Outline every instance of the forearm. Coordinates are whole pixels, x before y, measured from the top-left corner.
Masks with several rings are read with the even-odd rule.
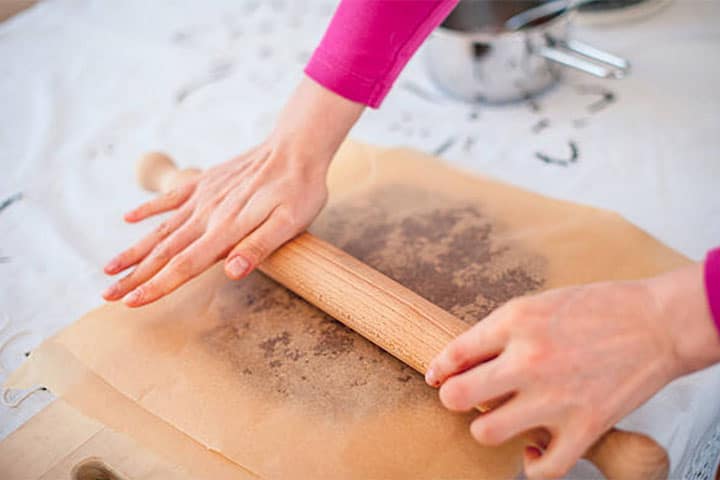
[[[654,278],[648,281],[659,312],[659,319],[663,324],[673,341],[675,360],[676,376],[687,374],[708,367],[720,361],[720,333],[714,323],[708,302],[703,273],[703,264],[696,264]]]

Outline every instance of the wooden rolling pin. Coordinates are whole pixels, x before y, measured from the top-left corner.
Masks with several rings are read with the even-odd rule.
[[[467,324],[408,289],[346,253],[309,233],[304,232],[281,247],[258,267],[260,271],[322,310],[419,372],[424,374],[431,360],[454,338],[469,328]],[[596,465],[607,478],[621,480],[650,480],[666,478],[669,470],[669,460],[663,448],[647,436],[612,428],[587,451],[585,457]],[[142,187],[153,192],[167,192],[200,173],[197,169],[179,170],[167,155],[160,153],[148,153],[140,159],[137,166],[137,176]]]

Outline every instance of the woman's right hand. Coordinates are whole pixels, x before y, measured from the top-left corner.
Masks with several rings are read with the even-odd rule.
[[[164,296],[225,257],[225,274],[234,279],[243,278],[276,249],[301,232],[313,221],[324,205],[327,197],[326,176],[331,159],[365,106],[344,99],[306,78],[300,85],[279,118],[276,128],[267,140],[250,151],[209,169],[191,181],[136,208],[124,216],[127,222],[137,222],[161,213],[174,211],[173,215],[147,236],[111,260],[104,269],[107,274],[114,275],[135,266],[132,272],[108,288],[102,295],[108,300],[122,299],[128,306],[135,307],[150,303]]]

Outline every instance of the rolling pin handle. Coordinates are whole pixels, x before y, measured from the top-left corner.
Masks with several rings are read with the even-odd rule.
[[[198,169],[188,169],[180,170],[170,156],[161,152],[151,152],[142,156],[138,161],[136,167],[136,174],[138,182],[144,189],[148,191],[165,193],[197,176],[202,172]]]

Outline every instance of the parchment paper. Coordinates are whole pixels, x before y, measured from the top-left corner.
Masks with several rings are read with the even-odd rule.
[[[53,403],[11,435],[0,444],[0,470],[3,480],[74,480],[78,477],[85,480],[94,480],[107,477],[83,475],[79,465],[98,462],[126,480],[190,480],[199,477],[191,475],[181,467],[168,462],[154,454],[150,449],[138,445],[133,439],[106,426],[84,415],[61,399],[56,399]]]
[[[132,480],[140,480],[157,478],[179,480],[206,478],[216,480],[253,480],[259,477],[221,455],[211,451],[123,395],[96,375],[63,347],[53,343],[49,343],[32,354],[34,358],[23,371],[29,378],[16,380],[33,382],[32,377],[42,376],[48,380],[51,390],[62,397],[0,444],[0,470],[3,480],[17,480],[70,478],[68,474],[75,465],[88,458],[98,458]]]
[[[241,282],[227,281],[216,267],[158,303],[133,312],[120,305],[104,305],[45,343],[41,350],[67,351],[125,396],[203,444],[260,475],[272,478],[509,478],[519,471],[521,445],[515,442],[499,448],[482,448],[470,438],[467,426],[472,416],[447,413],[416,373],[283,288],[258,273]],[[644,277],[681,266],[688,261],[614,214],[550,199],[488,180],[463,174],[410,149],[384,150],[357,144],[346,144],[336,158],[329,180],[331,202],[311,230],[471,324],[511,298],[551,287],[602,280]],[[19,377],[49,385],[64,371],[30,373],[28,365]]]

